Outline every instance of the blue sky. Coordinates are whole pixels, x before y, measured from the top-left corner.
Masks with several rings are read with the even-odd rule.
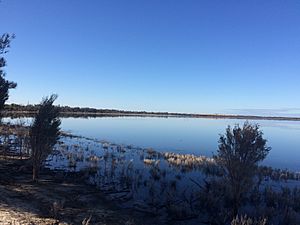
[[[298,114],[300,110],[300,1],[266,0],[220,1],[214,0],[150,0],[118,0],[43,0],[2,0],[0,4],[0,33],[8,32],[17,34],[7,58],[8,65],[6,69],[7,78],[18,83],[18,89],[11,91],[10,102],[26,104],[39,102],[43,96],[55,93],[59,94],[58,104],[64,105],[135,110],[213,113],[232,113],[239,112],[246,113],[274,114],[289,113]]]

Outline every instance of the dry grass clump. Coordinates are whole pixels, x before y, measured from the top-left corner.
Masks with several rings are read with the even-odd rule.
[[[167,152],[163,154],[166,161],[170,164],[177,167],[183,167],[186,169],[192,170],[195,169],[199,169],[204,166],[211,165],[215,165],[215,162],[213,158],[209,158],[204,156],[198,156],[191,154],[179,154]]]
[[[267,220],[265,219],[256,220],[246,217],[248,216],[244,216],[238,217],[238,216],[232,220],[231,225],[265,225],[267,224]]]
[[[151,159],[147,159],[147,158],[143,160],[144,164],[152,166],[155,165],[157,166],[159,164],[160,160]]]

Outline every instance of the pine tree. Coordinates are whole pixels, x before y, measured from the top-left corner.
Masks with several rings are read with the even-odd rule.
[[[32,161],[33,171],[32,177],[35,182],[38,178],[40,169],[42,165],[45,161],[48,156],[52,151],[54,146],[57,142],[59,138],[61,120],[59,118],[59,109],[53,105],[54,101],[57,99],[57,95],[51,95],[50,97],[43,99],[41,103],[38,111],[35,117],[32,125],[30,129],[31,158]]]
[[[14,35],[4,34],[0,37],[0,113],[4,108],[5,103],[8,99],[9,95],[9,89],[13,89],[16,88],[17,84],[13,82],[9,81],[5,79],[5,75],[6,75],[3,69],[6,65],[6,61],[3,55],[7,53],[9,48],[10,48],[10,43],[11,41],[14,37]]]

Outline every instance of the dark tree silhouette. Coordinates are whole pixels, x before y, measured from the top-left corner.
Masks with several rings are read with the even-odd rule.
[[[57,97],[57,95],[52,95],[42,100],[39,110],[35,117],[32,125],[30,129],[31,158],[32,162],[33,170],[33,181],[36,181],[38,178],[39,172],[42,165],[48,156],[51,152],[54,146],[57,142],[59,138],[60,126],[61,122],[59,118],[59,109],[55,106],[53,104]]]
[[[2,111],[4,107],[5,102],[8,100],[9,94],[9,89],[11,89],[16,88],[17,84],[13,82],[9,81],[5,79],[5,75],[6,75],[3,69],[6,65],[6,61],[3,55],[7,53],[9,48],[10,48],[10,43],[11,41],[14,37],[14,35],[4,34],[0,37],[0,111]]]
[[[263,138],[263,133],[259,129],[259,125],[253,125],[247,122],[245,122],[242,128],[238,124],[231,129],[230,125],[226,130],[225,135],[221,135],[219,141],[219,148],[216,155],[214,157],[218,165],[223,169],[225,181],[228,186],[232,199],[234,216],[236,216],[243,196],[253,185],[253,179],[257,170],[259,162],[265,159],[271,148],[266,147],[267,140]]]

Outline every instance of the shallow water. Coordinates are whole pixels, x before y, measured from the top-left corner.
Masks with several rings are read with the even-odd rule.
[[[228,125],[243,124],[245,120],[221,119],[183,118],[159,118],[137,117],[103,117],[101,118],[62,118],[62,129],[66,131],[70,131],[75,134],[107,141],[119,144],[130,145],[146,148],[152,148],[161,151],[170,151],[180,153],[193,153],[199,155],[211,156],[217,151],[219,135],[223,133]],[[300,121],[270,121],[258,120],[260,121],[250,121],[250,123],[259,123],[264,133],[264,137],[268,140],[268,144],[272,149],[263,164],[266,165],[284,169],[284,168],[300,171]],[[25,123],[31,120],[25,119]]]
[[[62,129],[71,132],[76,135],[62,135],[53,152],[46,160],[46,167],[59,171],[60,176],[68,176],[69,172],[77,171],[79,176],[89,183],[97,186],[108,200],[116,201],[122,207],[131,208],[156,215],[160,221],[167,221],[172,218],[196,218],[187,222],[186,224],[199,224],[197,217],[202,211],[199,207],[199,196],[206,196],[207,192],[201,194],[200,190],[206,190],[206,181],[219,179],[222,173],[220,169],[211,158],[186,154],[179,154],[169,152],[190,153],[212,156],[213,150],[209,152],[209,148],[217,148],[218,133],[223,133],[228,124],[232,125],[237,123],[241,124],[245,121],[237,120],[223,120],[164,118],[143,118],[124,117],[116,118],[78,119],[71,118],[62,120]],[[299,171],[296,163],[298,158],[293,152],[289,155],[286,151],[280,151],[280,145],[285,147],[284,142],[290,147],[285,149],[296,149],[298,145],[298,132],[297,123],[287,122],[259,121],[267,139],[277,144],[277,151],[272,150],[269,158],[264,163],[277,167],[275,157],[278,152],[279,157],[288,161],[288,163],[280,162],[289,169]],[[261,187],[273,187],[275,191],[285,187],[293,188],[299,186],[300,173],[266,169],[259,174],[263,176]],[[292,167],[290,158],[294,160],[296,166]],[[13,120],[12,123],[18,123],[18,120]],[[161,151],[152,150],[149,146]],[[19,152],[18,146],[14,151]],[[31,123],[29,119],[26,123]]]

